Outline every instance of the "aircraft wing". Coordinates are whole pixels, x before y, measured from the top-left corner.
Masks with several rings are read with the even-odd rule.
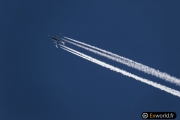
[[[55,45],[57,49],[58,47],[57,43],[56,45]]]
[[[61,33],[57,35],[55,37],[57,40],[59,37],[62,33]]]
[[[57,41],[53,41],[54,44],[56,48],[58,48]]]

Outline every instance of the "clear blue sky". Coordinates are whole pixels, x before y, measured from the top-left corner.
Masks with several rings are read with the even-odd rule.
[[[121,120],[140,120],[142,111],[173,111],[180,115],[180,98],[172,95],[153,87],[104,68],[67,52],[61,49],[56,49],[48,35],[54,35],[63,32],[65,36],[99,47],[162,71],[174,76],[180,78],[180,56],[179,52],[180,46],[180,13],[180,1],[175,0],[171,1],[167,0],[160,1],[150,0],[141,0],[135,1],[131,0],[66,0],[45,0],[41,1],[35,0],[28,1],[20,0],[2,0],[0,3],[0,57],[0,120]],[[137,75],[173,88],[180,91],[180,88],[155,77],[143,73],[81,49],[71,45],[67,44],[67,46],[71,47],[108,63]]]

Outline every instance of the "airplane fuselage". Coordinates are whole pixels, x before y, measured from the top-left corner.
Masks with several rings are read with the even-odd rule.
[[[54,40],[58,40],[58,39],[52,36],[49,36],[50,38]]]

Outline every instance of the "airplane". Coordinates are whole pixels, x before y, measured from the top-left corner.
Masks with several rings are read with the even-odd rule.
[[[49,34],[48,37],[50,37],[53,41],[54,45],[55,43],[56,48],[58,48],[57,42],[61,41],[58,39],[63,33],[61,33],[55,36],[51,36]]]

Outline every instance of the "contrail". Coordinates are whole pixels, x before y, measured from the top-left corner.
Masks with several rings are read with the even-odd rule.
[[[128,72],[118,68],[106,63],[101,61],[89,56],[75,50],[65,46],[61,45],[61,48],[65,50],[78,56],[90,61],[104,67],[109,69],[113,71],[115,71],[129,77],[134,78],[134,79],[142,82],[152,86],[156,88],[158,88],[164,91],[166,91],[166,92],[176,96],[180,97],[180,92],[176,90],[165,86],[149,80],[147,79],[143,79],[145,78],[140,77]]]
[[[90,45],[73,39],[67,37],[63,37],[67,39],[62,39],[66,41],[79,47],[83,48],[87,50],[95,53],[101,55],[110,59],[126,65],[133,68],[148,74],[150,74],[159,78],[164,79],[164,80],[177,85],[180,86],[180,79],[177,78],[169,75],[170,74],[165,73],[155,69],[142,64],[131,60],[126,58],[110,52]],[[74,41],[72,42],[69,41],[69,40]],[[73,43],[75,42],[76,42],[77,43]],[[80,44],[75,44],[78,43]],[[92,48],[94,49],[91,49]]]

